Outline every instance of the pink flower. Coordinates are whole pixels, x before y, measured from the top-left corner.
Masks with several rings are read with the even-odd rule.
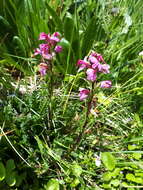
[[[54,44],[60,41],[60,39],[54,36],[52,36],[50,37],[50,41],[53,45]]]
[[[106,64],[101,54],[95,53],[97,52],[92,52],[91,55],[92,56],[96,57],[99,62],[104,62],[102,63]]]
[[[101,88],[111,88],[112,84],[111,81],[107,80],[108,81],[102,81],[100,85]]]
[[[93,68],[96,72],[100,72],[107,73],[109,72],[108,68],[109,70],[109,66],[106,64],[103,65],[102,63],[101,65],[99,61],[100,59],[99,60],[93,56],[90,55],[89,58],[89,60],[92,64],[92,70]],[[97,55],[97,54],[98,53],[94,54]]]
[[[94,81],[95,81],[97,76],[96,75],[96,70],[92,69],[87,69],[86,73],[87,75],[87,80]]]
[[[101,64],[99,63],[95,63],[93,64],[92,65],[92,69],[94,69],[98,72],[100,72],[101,68]]]
[[[52,35],[44,33],[43,31],[41,34],[40,32],[39,40],[46,40],[49,44],[54,45],[61,40],[58,38],[60,37],[60,33],[58,32],[53,33]]]
[[[57,32],[53,33],[49,38],[49,42],[53,45],[55,45],[59,42],[60,42],[59,36],[61,35]]]
[[[46,33],[42,32],[41,34],[40,32],[39,39],[40,40],[47,40],[48,39],[48,35]]]
[[[109,70],[110,68],[111,67],[107,64],[103,64],[100,71],[101,72],[106,74],[111,72]]]
[[[39,45],[42,56],[44,54],[48,54],[49,52],[50,47],[49,46],[48,44],[41,44]]]
[[[52,60],[53,56],[49,53],[50,49],[49,45],[47,44],[40,44],[39,47],[41,48],[37,48],[34,53],[34,55],[38,55],[39,54],[44,58],[48,60]]]
[[[41,50],[38,48],[36,48],[34,52],[34,56],[35,55],[41,54]]]
[[[58,37],[60,37],[61,36],[59,32],[55,32],[54,31],[53,36]]]
[[[34,55],[38,55],[39,54],[43,56],[43,54],[48,54],[49,52],[49,48],[50,48],[48,44],[41,44],[40,43],[39,48],[36,49],[34,53]]]
[[[97,69],[97,72],[102,72],[102,64],[99,63],[96,69]]]
[[[96,65],[100,62],[93,56],[89,56],[89,59],[88,59],[92,64],[96,64]]]
[[[48,67],[46,63],[40,63],[39,66],[39,71],[41,76],[47,75],[46,74],[46,70],[47,72]]]
[[[50,54],[44,54],[43,52],[42,57],[48,60],[52,60],[53,58],[54,57]]]
[[[79,96],[81,101],[87,98],[90,92],[89,90],[84,88],[80,88],[79,91],[80,91],[78,96]]]
[[[79,65],[79,69],[78,72],[85,69],[86,68],[90,68],[91,67],[90,63],[83,60],[78,60],[77,65],[78,67]]]
[[[104,63],[105,62],[102,56],[103,55],[97,54],[96,56],[99,61]]]
[[[49,50],[49,48],[50,48],[48,44],[43,44],[45,43],[39,45],[41,51]]]
[[[62,46],[58,45],[57,45],[54,50],[55,50],[56,53],[60,53],[62,50],[63,49]]]

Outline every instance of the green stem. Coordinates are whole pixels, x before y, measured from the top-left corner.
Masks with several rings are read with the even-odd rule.
[[[94,92],[94,88],[95,82],[92,82],[92,85],[89,99],[87,103],[87,108],[85,118],[85,120],[83,124],[82,129],[78,136],[76,140],[76,142],[73,147],[73,149],[77,149],[81,142],[84,134],[84,132],[86,129],[89,117],[90,112],[92,105],[93,98]]]
[[[53,91],[53,72],[52,63],[50,63],[50,67],[49,72],[50,77],[48,86],[49,94],[49,100],[48,115],[48,119],[49,127],[52,131],[53,127],[53,112],[52,105]]]

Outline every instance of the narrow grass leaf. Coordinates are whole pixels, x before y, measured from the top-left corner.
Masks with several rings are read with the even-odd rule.
[[[47,4],[49,3],[46,3],[46,6],[49,12],[52,17],[55,24],[55,25],[59,31],[60,32],[62,33],[63,31],[63,24],[61,20],[54,10]]]

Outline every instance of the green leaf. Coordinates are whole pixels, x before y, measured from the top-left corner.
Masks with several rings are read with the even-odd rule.
[[[43,155],[45,153],[45,149],[43,143],[39,138],[38,136],[35,136],[35,138],[38,144],[38,148],[39,148],[41,154]]]
[[[133,174],[129,173],[127,174],[126,175],[126,179],[129,181],[133,181],[134,183],[135,179],[135,176]]]
[[[1,181],[5,178],[6,174],[5,168],[2,162],[0,162],[0,181]]]
[[[134,182],[141,184],[143,184],[143,179],[140,177],[136,177]]]
[[[103,92],[100,92],[97,94],[98,102],[106,106],[110,105],[112,101],[112,99],[108,97],[107,98]]]
[[[17,187],[21,185],[22,181],[26,178],[26,172],[25,172],[20,175],[16,175],[16,185]]]
[[[6,183],[10,186],[14,186],[16,183],[16,179],[15,172],[8,172],[10,173],[6,173],[6,179],[5,177]]]
[[[113,180],[109,183],[116,187],[120,185],[120,181],[117,179]]]
[[[103,186],[102,184],[103,188],[107,189],[111,189],[111,184],[103,184]]]
[[[140,177],[135,177],[133,174],[129,173],[127,175],[126,173],[126,178],[129,182],[130,181],[138,183],[143,184],[143,179]]]
[[[62,46],[64,50],[66,49],[67,51],[70,47],[70,45],[69,41],[68,41],[64,38],[62,38],[60,42],[57,44]]]
[[[11,27],[9,23],[4,17],[0,16],[0,26],[1,30],[0,31],[0,35],[6,35],[6,31],[7,32],[11,30]]]
[[[59,190],[60,189],[59,182],[55,179],[51,179],[51,181],[50,179],[45,187],[46,190]]]
[[[133,159],[134,157],[137,161],[138,160],[142,157],[142,154],[140,153],[133,153],[132,157],[133,155]]]
[[[67,13],[67,14],[64,21],[64,34],[66,39],[71,43],[73,52],[76,58],[76,62],[77,60],[78,58],[79,60],[80,50],[80,46],[79,35],[79,31],[76,25],[76,22],[74,17],[69,13]]]
[[[133,144],[134,145],[130,145],[129,143],[128,147],[128,151],[129,149],[130,151],[135,150],[139,148],[138,146]]]
[[[90,19],[90,21],[87,27],[85,32],[84,32],[82,44],[82,48],[83,56],[87,55],[91,49],[93,45],[94,40],[99,41],[97,40],[101,40],[105,35],[105,32],[100,22],[97,18],[98,17],[94,16]]]
[[[141,121],[140,116],[137,114],[134,115],[135,121],[136,121],[138,126],[141,127],[143,126],[142,122]]]
[[[15,164],[13,159],[9,159],[6,164],[6,172],[8,173],[13,172],[11,171],[15,169]]]
[[[141,136],[133,138],[128,142],[136,142],[143,141],[143,137],[139,137]]]
[[[143,178],[143,173],[135,173],[135,176],[139,176]]]
[[[60,18],[56,13],[48,4],[47,2],[46,5],[46,6],[48,10],[52,17],[55,24],[55,25],[59,31],[60,32],[62,33],[63,31],[63,24]]]
[[[96,17],[93,17],[88,25],[86,30],[84,34],[82,45],[83,56],[84,56],[88,53],[91,48],[94,41],[95,32],[96,22]]]
[[[26,54],[26,53],[24,45],[22,41],[18,36],[14,36],[13,39],[12,43],[13,41],[13,46],[16,54],[18,54],[20,56],[24,56],[25,58]]]
[[[118,176],[120,173],[121,169],[119,168],[115,168],[115,169],[112,173],[113,178],[117,178],[115,177]]]
[[[75,163],[72,167],[72,174],[77,177],[79,177],[81,175],[82,171],[82,167],[80,165],[76,164]]]
[[[70,187],[74,187],[78,186],[78,185],[80,182],[78,178],[74,179],[72,183],[71,182]]]
[[[69,13],[67,13],[67,14],[64,21],[64,35],[66,39],[67,39],[70,43],[72,39],[74,34],[74,21],[72,15]]]
[[[128,187],[130,185],[128,183],[124,182],[122,184],[123,187]]]
[[[110,153],[108,152],[103,153],[101,155],[101,159],[103,163],[108,170],[113,170],[114,169],[116,164],[116,160],[114,156]]]
[[[102,176],[104,181],[110,181],[112,177],[112,173],[111,172],[107,172],[102,175],[104,176]]]

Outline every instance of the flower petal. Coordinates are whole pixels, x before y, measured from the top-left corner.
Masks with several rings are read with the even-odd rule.
[[[84,88],[80,88],[79,91],[80,91],[78,96],[79,96],[81,101],[87,98],[90,92],[89,90]]]
[[[97,76],[96,75],[96,71],[92,69],[87,69],[86,73],[87,75],[87,80],[94,81],[95,81]]]
[[[100,85],[101,88],[111,88],[112,84],[112,82],[108,80],[104,81],[102,81]]]

